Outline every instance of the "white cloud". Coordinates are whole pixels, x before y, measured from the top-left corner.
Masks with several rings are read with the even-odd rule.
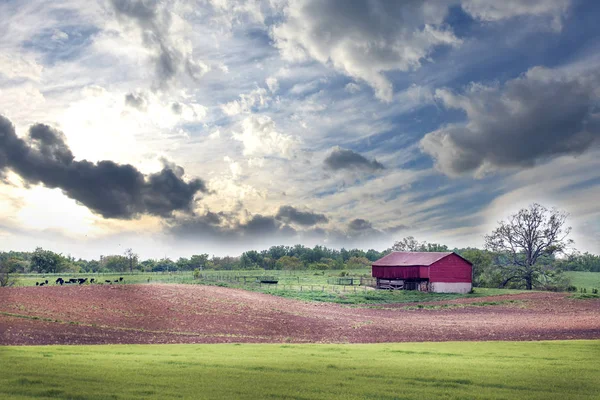
[[[352,77],[363,80],[373,87],[378,98],[385,101],[391,101],[393,94],[393,83],[386,77],[385,72],[398,70],[405,71],[418,68],[435,47],[442,45],[458,46],[461,42],[443,22],[448,8],[437,3],[369,1],[365,0],[333,0],[324,2],[317,0],[291,0],[285,11],[285,20],[280,24],[272,28],[271,34],[275,44],[284,59],[290,61],[302,61],[308,59],[314,59],[324,64],[330,63],[337,70]]]
[[[513,17],[526,15],[535,16],[549,16],[553,18],[553,27],[560,30],[561,24],[560,17],[564,14],[572,0],[504,0],[500,1],[478,0],[462,0],[462,8],[468,13],[479,20],[488,21],[496,21]]]
[[[353,82],[349,82],[345,87],[345,91],[352,94],[359,92],[361,89],[360,85],[357,84]]]
[[[243,143],[244,148],[243,153],[245,156],[268,155],[273,155],[285,158],[291,158],[295,149],[298,144],[298,140],[292,136],[281,133],[276,130],[275,122],[269,117],[250,115],[242,121],[242,133],[233,133],[233,138]]]
[[[233,116],[244,113],[250,113],[253,108],[261,109],[267,106],[271,100],[271,97],[267,93],[266,89],[262,88],[257,88],[246,94],[239,94],[240,99],[231,101],[231,102],[221,105],[221,108],[224,113],[229,116]]]
[[[279,89],[279,83],[276,77],[270,77],[266,79],[266,83],[269,89],[272,93],[276,93]]]

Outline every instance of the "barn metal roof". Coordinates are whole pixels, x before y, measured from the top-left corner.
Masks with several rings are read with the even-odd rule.
[[[393,252],[376,261],[371,265],[375,266],[428,266],[453,253],[454,252]]]

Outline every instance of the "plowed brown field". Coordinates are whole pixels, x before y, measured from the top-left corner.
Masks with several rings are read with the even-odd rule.
[[[406,309],[405,305],[387,305],[383,308],[349,307],[335,304],[297,301],[241,290],[208,286],[155,284],[151,285],[134,285],[0,288],[0,345],[77,344],[267,342],[359,343],[416,341],[600,339],[600,300],[573,300],[560,293],[530,293],[448,301],[442,304],[461,304],[465,307],[441,309]],[[500,301],[500,305],[472,306],[468,304],[486,301]]]

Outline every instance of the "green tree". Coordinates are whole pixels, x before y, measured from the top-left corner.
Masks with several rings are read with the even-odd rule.
[[[61,254],[55,253],[49,250],[44,250],[38,246],[32,255],[31,260],[31,269],[36,272],[41,273],[57,273],[65,271],[68,267],[67,260]]]
[[[206,268],[209,260],[209,255],[207,254],[201,254],[197,255],[192,255],[189,261],[189,264],[190,268],[202,270]]]
[[[10,258],[8,259],[0,259],[0,287],[12,286],[15,282],[14,276],[14,272],[17,270],[18,260]]]
[[[119,272],[124,272],[128,269],[129,265],[129,260],[127,257],[120,255],[110,255],[104,257],[102,263],[104,268],[110,271]]]
[[[131,274],[133,271],[133,269],[137,267],[138,260],[138,256],[136,253],[135,254],[131,248],[128,248],[124,253],[124,255],[127,259],[130,272]]]
[[[287,256],[283,256],[276,262],[277,269],[286,270],[299,270],[304,269],[304,265],[302,261],[298,258],[294,256],[293,257]]]
[[[355,269],[364,268],[369,266],[372,264],[370,260],[365,257],[351,257],[347,262],[346,264],[348,269]]]

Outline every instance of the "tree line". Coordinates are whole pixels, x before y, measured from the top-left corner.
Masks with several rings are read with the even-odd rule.
[[[571,229],[565,226],[567,214],[555,209],[547,209],[537,203],[499,222],[497,229],[485,237],[485,248],[450,248],[445,244],[421,242],[411,236],[405,237],[384,251],[353,249],[333,249],[318,245],[311,248],[302,245],[288,246],[273,246],[263,251],[249,250],[238,256],[211,257],[204,253],[172,260],[168,258],[139,260],[138,255],[128,248],[123,254],[102,256],[93,260],[77,259],[40,248],[32,252],[0,252],[0,285],[6,286],[7,276],[11,273],[49,273],[72,272],[102,273],[186,271],[205,270],[306,270],[320,271],[367,268],[375,261],[393,251],[440,252],[453,251],[473,263],[474,286],[558,290],[565,289],[568,284],[562,271],[579,271],[600,272],[600,256],[589,253],[565,252],[572,243],[568,238]]]

